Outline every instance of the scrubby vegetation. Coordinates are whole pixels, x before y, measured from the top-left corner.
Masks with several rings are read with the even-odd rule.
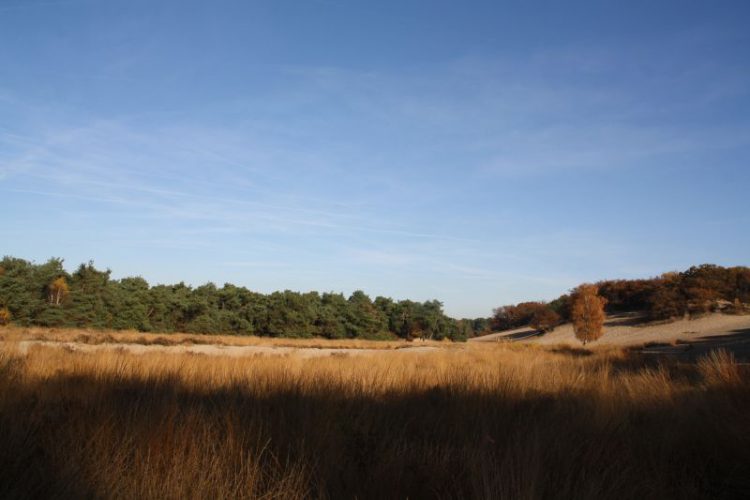
[[[726,267],[709,264],[692,267],[683,272],[671,272],[652,279],[618,280],[606,280],[595,283],[600,295],[607,301],[606,313],[640,312],[645,320],[656,321],[682,317],[686,315],[695,316],[718,310],[734,313],[749,313],[747,305],[750,301],[750,268],[742,266]],[[535,318],[542,316],[551,317],[550,313],[555,312],[561,322],[571,321],[572,294],[565,294],[550,302],[525,302],[514,305],[507,305],[495,309],[492,321],[492,329],[496,331],[522,327],[529,325],[537,328]]]
[[[750,447],[747,416],[750,411],[750,385],[747,370],[725,353],[716,353],[696,364],[650,363],[619,350],[542,349],[516,345],[481,345],[423,353],[386,352],[363,358],[340,356],[305,360],[294,357],[231,358],[157,354],[135,355],[110,350],[94,355],[37,347],[23,357],[5,343],[0,357],[0,497],[7,498],[558,498],[739,498],[750,489]]]
[[[260,294],[228,283],[220,288],[211,283],[194,288],[184,284],[151,286],[141,277],[131,277],[115,280],[110,278],[111,271],[96,269],[92,263],[82,264],[72,273],[66,272],[61,259],[51,259],[43,264],[35,264],[18,258],[6,257],[0,261],[0,323],[12,322],[24,326],[68,327],[173,332],[252,335],[278,337],[309,337],[382,339],[413,338],[462,340],[473,335],[474,322],[470,320],[455,320],[446,316],[439,301],[418,302],[378,297],[374,300],[361,291],[356,291],[347,298],[339,293],[298,292],[288,291]]]

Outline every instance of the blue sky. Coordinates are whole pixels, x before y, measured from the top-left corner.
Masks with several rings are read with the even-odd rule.
[[[61,256],[70,268],[90,259],[116,276],[141,275],[153,283],[230,282],[263,292],[281,289],[340,291],[444,302],[446,312],[456,316],[486,316],[494,307],[523,300],[553,298],[584,281],[651,276],[705,262],[727,265],[750,265],[750,3],[743,1],[615,1],[577,2],[337,1],[0,0],[0,253],[39,261]]]

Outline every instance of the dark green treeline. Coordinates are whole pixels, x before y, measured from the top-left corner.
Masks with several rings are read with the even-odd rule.
[[[252,335],[279,337],[311,337],[380,339],[415,338],[463,340],[475,334],[475,328],[484,328],[484,324],[477,325],[471,320],[456,320],[444,315],[441,302],[434,300],[420,303],[407,300],[397,301],[384,297],[373,300],[360,290],[347,297],[339,293],[298,292],[288,291],[260,294],[228,283],[220,288],[211,283],[194,288],[184,284],[151,286],[141,277],[131,277],[115,280],[110,278],[111,270],[97,270],[92,263],[82,264],[72,273],[65,272],[62,259],[53,258],[42,265],[7,256],[0,261],[0,322],[11,322],[23,326],[69,327],[106,329],[132,329],[141,331]]]

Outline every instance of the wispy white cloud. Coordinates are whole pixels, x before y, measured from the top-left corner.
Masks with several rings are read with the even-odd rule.
[[[149,135],[137,132],[124,124],[109,120],[86,127],[70,128],[55,132],[46,131],[38,139],[24,141],[15,157],[2,160],[3,171],[14,178],[15,192],[68,198],[127,206],[148,211],[152,217],[173,217],[229,226],[235,231],[251,228],[289,232],[301,227],[347,233],[381,233],[399,237],[464,241],[449,234],[439,234],[400,228],[391,221],[374,222],[367,205],[355,198],[329,200],[323,191],[316,196],[314,191],[298,193],[299,185],[294,178],[296,173],[283,171],[271,174],[275,179],[270,184],[265,172],[274,171],[271,165],[243,170],[241,162],[227,160],[225,155],[202,147],[182,147],[184,143],[201,142],[188,139],[204,135],[205,129],[192,130],[182,127],[176,142],[173,130],[157,131]],[[227,143],[233,155],[240,156],[249,152],[239,148],[235,131],[223,136],[221,130],[210,130],[213,148],[222,149]],[[285,182],[297,186],[288,192]],[[157,171],[150,170],[150,165],[160,165]],[[259,146],[250,144],[249,153]],[[248,182],[238,182],[235,175]],[[256,186],[256,177],[263,186]]]
[[[289,267],[288,263],[281,262],[267,261],[231,261],[227,262],[222,262],[221,265],[223,266],[239,268],[284,268]]]
[[[28,105],[10,91],[0,92],[3,115],[21,117],[0,127],[0,191],[69,200],[62,222],[86,212],[99,238],[145,254],[161,246],[174,254],[196,252],[205,260],[217,255],[214,266],[230,277],[247,269],[255,276],[287,266],[294,272],[266,273],[268,281],[351,285],[363,276],[385,288],[392,280],[427,283],[420,294],[441,290],[454,301],[471,292],[495,295],[485,300],[500,303],[522,298],[531,282],[550,295],[606,269],[650,269],[642,255],[633,256],[634,238],[602,225],[585,230],[559,216],[566,207],[554,199],[522,204],[523,198],[537,196],[528,186],[547,177],[583,179],[591,172],[612,173],[671,165],[677,170],[693,157],[750,146],[750,124],[745,120],[704,120],[706,110],[742,96],[747,78],[742,69],[717,68],[724,76],[713,79],[714,65],[689,68],[685,59],[662,72],[652,59],[646,71],[639,64],[640,48],[624,56],[610,47],[562,47],[521,57],[469,58],[405,69],[378,71],[306,66],[266,68],[276,85],[262,93],[205,102],[201,112],[138,110],[117,115],[48,104]],[[108,215],[97,223],[97,211]]]

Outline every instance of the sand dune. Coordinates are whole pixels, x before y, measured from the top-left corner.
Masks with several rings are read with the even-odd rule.
[[[750,357],[750,315],[735,315],[714,314],[690,320],[686,319],[660,324],[639,323],[637,316],[629,315],[612,316],[607,320],[603,337],[589,346],[611,345],[627,347],[653,343],[679,345],[686,349],[691,349],[691,354],[695,356],[712,349],[723,348],[730,350],[739,358],[744,359]],[[540,335],[530,328],[523,328],[501,332],[473,339],[469,342],[501,342],[508,341],[546,345],[557,344],[582,345],[576,338],[571,324],[565,324],[548,333]],[[676,354],[680,348],[663,350],[665,354]]]

